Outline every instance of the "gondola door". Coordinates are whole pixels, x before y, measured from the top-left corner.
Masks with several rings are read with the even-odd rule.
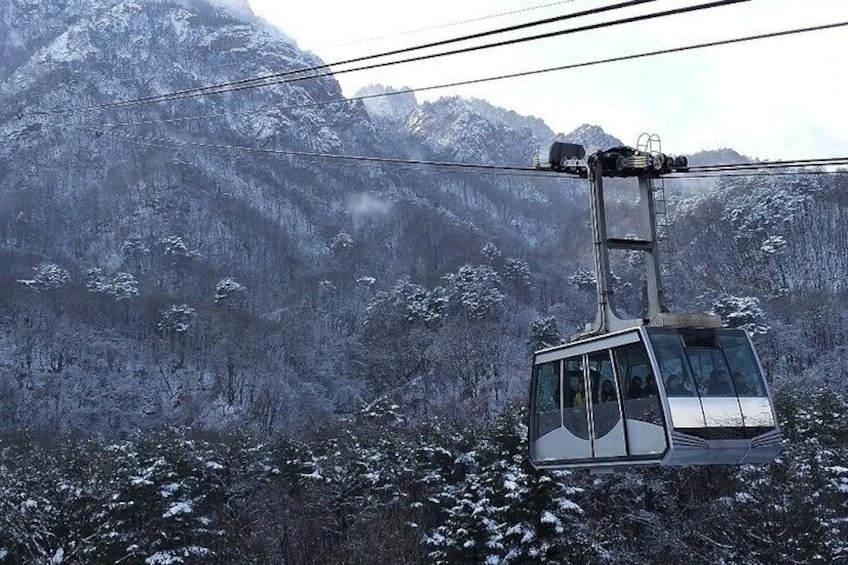
[[[588,354],[586,366],[586,381],[587,399],[590,409],[590,416],[593,458],[627,457],[627,452],[624,423],[621,411],[620,396],[614,372],[612,360],[609,350],[600,350]]]

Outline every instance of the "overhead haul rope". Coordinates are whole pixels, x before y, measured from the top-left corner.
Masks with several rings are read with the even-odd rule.
[[[311,158],[324,159],[334,159],[344,161],[419,166],[445,167],[479,171],[493,171],[531,174],[552,178],[556,176],[553,171],[547,171],[533,167],[494,165],[394,158],[326,153],[262,148],[223,144],[216,144],[192,140],[182,140],[167,138],[155,138],[120,134],[87,128],[80,128],[100,136],[104,136],[114,139],[140,142],[170,146],[174,145],[222,151],[231,151],[252,153],[266,156]]]
[[[223,144],[216,144],[192,140],[181,140],[169,138],[156,138],[128,135],[85,128],[81,128],[100,136],[105,136],[114,139],[169,147],[178,146],[199,148],[212,150],[244,152],[266,156],[311,158],[320,159],[334,159],[343,161],[416,166],[427,166],[478,171],[490,171],[509,172],[517,175],[538,176],[549,178],[563,178],[560,172],[523,166],[493,165],[483,164],[379,157],[261,148]],[[833,165],[848,165],[848,157],[799,160],[772,163],[775,169],[799,168],[798,163],[818,164],[824,161]],[[666,176],[662,178],[698,178],[698,170],[690,177],[684,172],[676,173],[672,176]],[[794,174],[831,174],[824,171],[793,171]],[[726,172],[732,173],[738,170],[749,170],[741,164],[739,169],[727,169]],[[708,178],[727,176],[722,174],[713,174]],[[756,176],[749,174],[734,176]],[[580,178],[574,175],[570,178]]]
[[[696,166],[689,167],[689,172],[712,172],[730,170],[784,168],[798,166],[817,166],[838,165],[843,164],[847,157],[835,157],[833,158],[818,158],[787,160],[763,161],[746,162],[727,164]]]
[[[317,51],[323,49],[333,49],[355,45],[359,45],[399,37],[413,35],[445,28],[461,26],[467,24],[504,17],[557,6],[574,2],[576,0],[562,0],[560,1],[497,13],[480,16],[467,19],[440,24],[404,31],[392,33],[385,35],[363,39],[348,41],[341,43],[310,48],[311,51]]]
[[[157,120],[142,120],[131,122],[104,124],[100,127],[120,127],[164,123],[175,123],[185,121],[196,121],[225,116],[233,116],[250,115],[266,111],[270,109],[281,111],[314,107],[402,95],[488,82],[518,78],[547,73],[577,69],[619,62],[721,46],[827,30],[848,26],[848,20],[829,24],[772,32],[690,45],[672,48],[551,67],[441,84],[332,100],[269,108],[257,109],[240,112],[231,112],[225,111],[196,116],[188,116]]]
[[[330,71],[304,76],[292,76],[315,70],[327,69],[329,65],[324,65],[239,81],[233,81],[210,86],[159,95],[85,107],[81,107],[41,113],[48,114],[62,114],[74,111],[85,111],[115,109],[135,106],[238,91],[337,75],[347,73],[386,67],[401,64],[472,52],[587,31],[674,15],[693,12],[743,2],[751,0],[718,0],[708,3],[588,25],[551,32],[458,49],[432,54],[423,55],[334,71]],[[631,0],[639,3],[655,0]]]
[[[328,49],[332,50],[337,48],[376,42],[387,39],[418,34],[430,31],[452,27],[456,27],[475,22],[500,18],[506,16],[549,8],[573,2],[577,0],[560,0],[560,1],[544,4],[498,13],[484,15],[463,20],[449,22],[416,29],[392,33],[385,35],[356,40],[346,41],[342,43],[307,48],[313,52]],[[207,69],[224,68],[244,64],[240,61],[236,61],[207,67]]]
[[[226,88],[251,85],[255,87],[260,86],[267,81],[317,71],[326,71],[332,67],[371,60],[475,39],[561,21],[656,1],[657,0],[629,0],[626,2],[559,16],[496,29],[439,41],[433,42],[367,55],[282,72],[274,73],[211,85],[148,96],[116,101],[104,104],[75,108],[81,110],[91,110],[145,104],[216,93],[220,90]]]

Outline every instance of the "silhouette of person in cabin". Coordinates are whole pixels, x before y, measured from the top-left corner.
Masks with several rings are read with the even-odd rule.
[[[628,389],[628,399],[636,399],[641,398],[644,394],[644,390],[642,384],[641,378],[637,376],[631,379]]]
[[[645,380],[645,385],[643,389],[643,396],[658,396],[658,390],[653,375],[648,374]]]
[[[604,380],[601,386],[600,395],[600,403],[612,402],[616,402],[616,397],[615,390],[610,380]]]
[[[706,384],[707,393],[712,396],[733,396],[734,394],[733,388],[726,371],[718,369],[711,371],[710,376]]]
[[[683,385],[680,375],[676,374],[670,375],[666,381],[666,389],[668,396],[687,396],[690,394]]]
[[[573,403],[573,408],[585,408],[586,392],[584,383],[582,379],[578,381],[578,389],[574,396]]]

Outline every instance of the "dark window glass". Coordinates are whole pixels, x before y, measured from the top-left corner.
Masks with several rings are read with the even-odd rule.
[[[621,419],[616,383],[609,351],[599,351],[588,355],[589,372],[592,389],[594,433],[596,439],[600,439],[609,433]]]
[[[732,397],[736,395],[728,366],[719,341],[714,330],[686,331],[680,334],[659,332],[651,332],[650,336],[664,382],[666,392],[669,397],[693,396],[710,397]]]
[[[746,336],[740,333],[736,335],[732,334],[719,335],[719,339],[730,371],[731,378],[739,396],[744,397],[766,397],[766,389],[755,356]]]
[[[536,365],[536,396],[535,400],[536,422],[536,438],[541,436],[561,426],[560,397],[560,377],[559,373],[560,361]]]
[[[584,378],[582,356],[564,360],[564,392],[563,425],[575,436],[582,439],[589,440],[587,405],[587,400]]]
[[[663,424],[662,407],[654,380],[654,376],[644,344],[642,342],[620,347],[613,350],[620,390],[622,391],[624,413],[627,436],[627,450],[630,455],[660,455],[667,449],[666,432]]]
[[[697,379],[699,383],[699,392],[702,397],[735,397],[735,390],[730,378],[730,373],[721,350],[717,348],[687,348],[686,352],[693,372],[698,375]]]
[[[637,343],[617,348],[614,354],[619,377],[622,394],[625,417],[632,420],[637,420],[662,425],[661,409],[653,374],[644,345]]]
[[[672,333],[651,333],[650,337],[660,370],[667,396],[672,397],[692,397],[697,395],[697,386],[686,359],[680,336]]]
[[[714,334],[705,332],[693,332],[682,332],[681,336],[687,348],[695,348],[718,349],[719,345]]]
[[[685,350],[699,395],[703,397],[735,397],[735,389],[731,381],[729,369],[714,330],[693,331],[681,332],[681,336],[686,346]]]

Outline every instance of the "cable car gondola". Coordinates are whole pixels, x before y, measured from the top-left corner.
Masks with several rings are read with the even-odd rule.
[[[649,162],[631,159],[623,169],[621,161],[599,151],[585,162],[585,174],[590,180],[598,296],[598,317],[585,333],[569,343],[535,352],[533,360],[529,417],[529,448],[531,464],[540,469],[588,468],[595,471],[640,465],[688,465],[769,463],[780,453],[782,439],[762,369],[749,335],[742,329],[723,328],[718,317],[701,314],[670,314],[664,308],[657,253],[652,179],[659,175]],[[602,176],[634,176],[639,178],[641,208],[646,231],[641,240],[607,238]],[[645,252],[647,307],[643,319],[623,319],[614,308],[608,253],[610,248]],[[664,155],[641,148],[629,151],[628,155],[653,154],[669,162]],[[610,150],[622,155],[621,147]],[[569,149],[572,156],[580,151]]]
[[[642,326],[535,352],[530,411],[531,462],[538,468],[598,468],[637,465],[675,465],[769,463],[779,454],[782,437],[778,429],[769,392],[763,379],[761,366],[745,330],[721,328],[670,328]]]

